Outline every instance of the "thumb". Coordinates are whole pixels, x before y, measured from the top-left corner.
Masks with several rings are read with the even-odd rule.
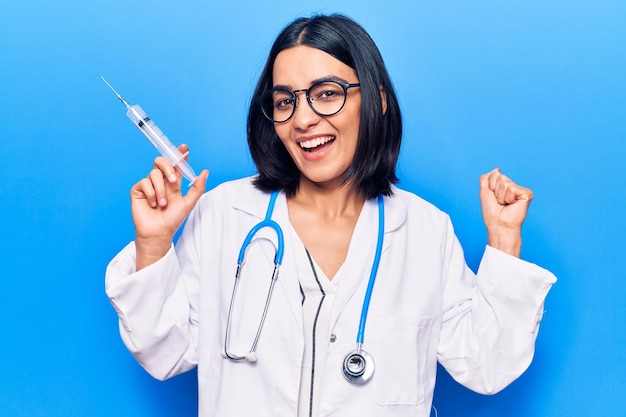
[[[209,173],[209,171],[205,169],[200,174],[193,183],[193,184],[184,197],[187,203],[190,207],[194,207],[197,202],[206,190],[206,184]]]

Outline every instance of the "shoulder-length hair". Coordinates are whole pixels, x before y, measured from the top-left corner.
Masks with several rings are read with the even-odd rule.
[[[362,99],[360,115],[360,127],[355,154],[345,181],[353,181],[357,189],[369,200],[379,194],[391,195],[391,185],[398,181],[395,170],[400,148],[402,132],[402,122],[398,101],[381,55],[373,40],[361,26],[346,16],[336,15],[319,15],[309,18],[300,18],[292,22],[279,34],[272,47],[251,101],[247,123],[247,134],[250,151],[259,173],[255,180],[255,187],[265,191],[281,190],[291,197],[297,192],[301,173],[275,132],[274,123],[266,118],[262,112],[259,97],[273,86],[273,65],[278,54],[285,49],[299,45],[305,45],[324,51],[355,70],[359,81]],[[382,100],[386,101],[386,108],[384,112]]]

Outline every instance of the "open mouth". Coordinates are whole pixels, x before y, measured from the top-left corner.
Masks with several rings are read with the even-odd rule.
[[[335,140],[335,136],[325,136],[323,137],[319,137],[305,141],[299,143],[299,146],[306,152],[312,152],[317,149],[321,148]]]

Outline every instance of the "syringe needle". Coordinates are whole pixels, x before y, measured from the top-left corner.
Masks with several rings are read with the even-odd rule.
[[[128,109],[130,106],[118,92],[111,86],[103,76],[100,76],[100,77],[104,82],[114,93],[122,102]]]

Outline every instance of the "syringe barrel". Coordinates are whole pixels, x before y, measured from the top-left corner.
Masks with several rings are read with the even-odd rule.
[[[151,142],[161,154],[169,160],[173,165],[178,166],[185,177],[192,182],[195,180],[196,176],[192,169],[184,159],[185,155],[180,152],[176,146],[174,146],[168,138],[148,116],[139,105],[128,106],[127,116]]]
[[[182,155],[174,145],[170,141],[167,137],[151,119],[147,115],[139,105],[134,105],[128,107],[127,116],[144,134],[157,149],[160,153],[171,161],[177,159]]]

